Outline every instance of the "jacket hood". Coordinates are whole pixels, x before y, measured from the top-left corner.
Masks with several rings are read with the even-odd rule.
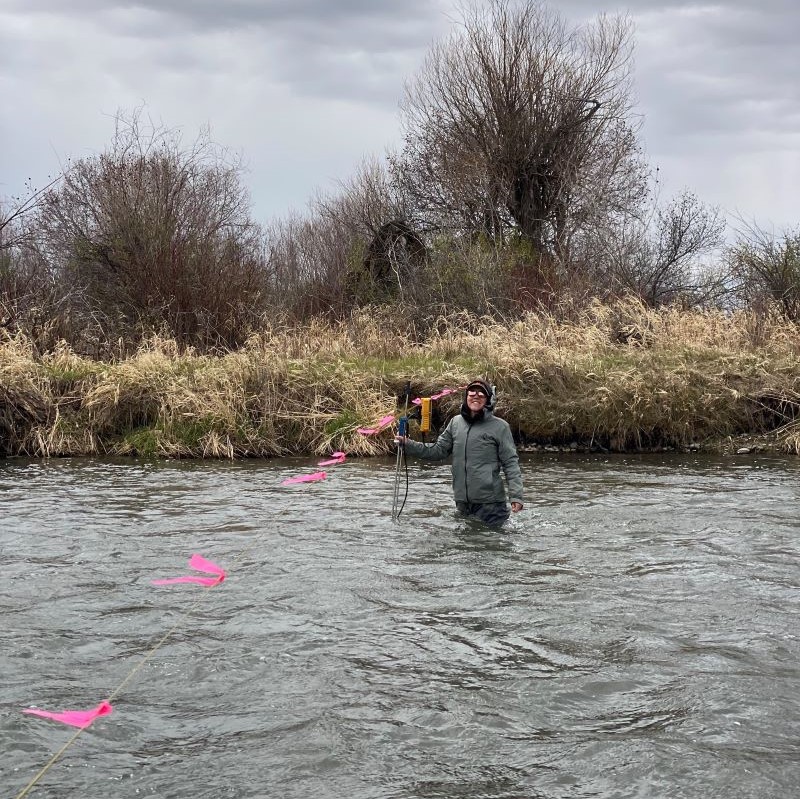
[[[485,408],[489,410],[493,409],[495,402],[495,391],[493,386],[485,378],[475,378],[467,384],[464,395],[464,405],[466,405],[467,392],[471,389],[478,389],[482,391],[487,398]]]

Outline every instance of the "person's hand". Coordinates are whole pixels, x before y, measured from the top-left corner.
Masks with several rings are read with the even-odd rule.
[[[512,512],[518,512],[522,510],[523,508],[523,504],[519,502],[512,502],[511,504],[511,508]]]
[[[395,443],[405,446],[406,440],[407,442],[407,437],[405,436],[395,435],[394,439]]]

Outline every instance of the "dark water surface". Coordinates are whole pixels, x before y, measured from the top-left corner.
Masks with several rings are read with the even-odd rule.
[[[21,707],[91,708],[130,678],[114,701],[115,711],[82,733],[30,792],[42,797],[464,798],[691,797],[737,799],[797,796],[800,788],[800,528],[800,460],[760,458],[642,457],[588,458],[536,455],[523,459],[528,507],[501,533],[460,521],[451,510],[447,466],[411,466],[411,491],[399,524],[391,521],[394,461],[350,461],[331,470],[325,483],[281,488],[282,478],[315,468],[313,461],[152,463],[79,460],[0,463],[0,796],[16,796],[74,732],[70,727],[21,714]],[[153,587],[150,579],[184,574],[190,554],[198,552],[230,569],[226,583],[209,590],[187,585]],[[132,671],[172,627],[175,631],[132,676]]]

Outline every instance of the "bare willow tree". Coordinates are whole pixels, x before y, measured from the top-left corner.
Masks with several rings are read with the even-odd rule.
[[[568,258],[571,235],[601,214],[620,213],[641,200],[646,188],[645,171],[640,159],[632,106],[630,70],[631,26],[625,18],[602,17],[583,27],[569,27],[556,12],[533,0],[491,0],[464,8],[460,27],[447,39],[433,46],[418,75],[408,84],[402,108],[404,147],[393,160],[394,173],[425,222],[432,227],[456,227],[463,231],[484,233],[495,241],[514,229],[540,253]]]
[[[156,329],[174,336],[180,342],[199,347],[238,345],[258,321],[266,300],[260,229],[249,219],[249,198],[240,180],[241,172],[238,162],[213,143],[206,131],[189,145],[183,144],[179,133],[148,122],[139,112],[118,116],[114,141],[101,155],[76,161],[65,173],[60,183],[42,199],[39,214],[40,234],[47,247],[50,263],[56,264],[61,282],[80,289],[86,319],[99,320],[103,336],[136,339],[143,331]]]

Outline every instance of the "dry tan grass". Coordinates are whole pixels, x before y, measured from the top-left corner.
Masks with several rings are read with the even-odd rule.
[[[434,334],[422,337],[409,310],[370,308],[336,324],[317,320],[301,327],[276,327],[253,336],[241,350],[218,357],[179,352],[176,342],[153,338],[132,357],[112,364],[81,358],[64,346],[41,358],[29,342],[19,337],[0,342],[0,447],[7,452],[40,456],[99,453],[226,458],[325,453],[338,448],[362,456],[391,451],[391,436],[363,437],[355,430],[396,409],[407,380],[417,396],[461,385],[477,374],[486,374],[498,384],[501,412],[522,438],[543,442],[590,441],[615,449],[681,443],[740,433],[774,431],[787,451],[800,454],[799,330],[776,316],[706,311],[652,310],[633,300],[610,305],[593,304],[573,321],[533,313],[509,325],[465,315],[438,320]],[[444,417],[457,411],[460,398],[456,394],[438,404]]]

